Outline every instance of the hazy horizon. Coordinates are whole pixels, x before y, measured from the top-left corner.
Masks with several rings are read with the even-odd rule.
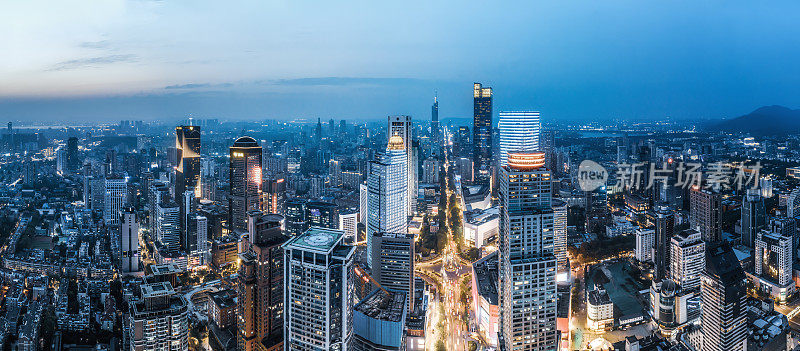
[[[797,108],[799,93],[800,29],[795,24],[800,2],[780,1],[764,4],[745,1],[676,2],[656,3],[616,0],[604,2],[425,2],[379,3],[364,1],[337,3],[199,1],[183,3],[142,0],[117,0],[95,3],[68,0],[16,2],[0,4],[0,31],[7,34],[1,42],[0,76],[0,122],[14,121],[91,123],[122,120],[180,120],[188,117],[250,120],[307,118],[369,120],[400,114],[410,115],[416,120],[429,120],[434,91],[438,91],[441,118],[471,118],[473,81],[495,88],[494,110],[539,110],[545,120],[562,121],[655,120],[668,116],[676,120],[707,120],[737,117],[769,104]]]

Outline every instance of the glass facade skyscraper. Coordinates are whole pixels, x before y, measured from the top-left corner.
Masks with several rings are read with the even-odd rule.
[[[527,152],[542,151],[539,147],[540,123],[539,112],[533,111],[521,111],[519,112],[500,112],[498,125],[499,131],[499,144],[500,148],[499,163],[501,167],[507,165],[507,156],[509,152]]]
[[[398,135],[393,135],[390,139],[385,152],[377,155],[377,159],[370,164],[370,174],[368,178],[368,203],[366,237],[367,235],[367,263],[372,264],[372,237],[374,233],[388,232],[395,233],[407,233],[408,226],[407,217],[408,196],[407,187],[407,157],[404,140]]]
[[[262,190],[262,149],[254,138],[245,136],[237,139],[230,148],[229,180],[230,184],[229,205],[230,220],[229,225],[232,230],[247,230],[247,212],[251,210],[261,210]]]
[[[473,160],[474,174],[477,180],[482,181],[489,181],[491,173],[492,149],[492,88],[488,87],[484,87],[479,83],[474,83],[474,92],[473,90],[474,103],[473,136],[472,140],[473,148]]]
[[[554,215],[551,202],[551,172],[544,167],[544,153],[534,153],[509,153],[507,165],[501,169],[499,194],[500,200],[499,250],[500,254],[499,267],[500,314],[499,329],[501,349],[510,350],[556,350],[558,341],[556,324],[557,294],[556,284],[557,260],[554,254],[555,246]]]

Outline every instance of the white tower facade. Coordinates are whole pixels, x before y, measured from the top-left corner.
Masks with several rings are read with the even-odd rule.
[[[396,135],[401,137],[404,142],[404,148],[407,159],[406,163],[407,189],[407,216],[412,216],[416,208],[416,196],[418,185],[417,171],[412,160],[413,153],[412,149],[413,131],[412,121],[410,116],[388,116],[388,138],[390,139]]]
[[[390,138],[386,151],[378,156],[376,160],[371,162],[370,173],[368,180],[367,228],[366,232],[367,242],[367,260],[368,266],[372,261],[372,237],[374,233],[390,232],[395,233],[407,233],[408,226],[407,213],[408,200],[407,157],[404,140],[399,135],[395,135]]]
[[[540,114],[536,111],[520,111],[516,112],[500,112],[498,125],[500,141],[499,142],[500,149],[499,162],[501,167],[507,165],[508,152],[529,152],[540,151],[539,146],[540,126]]]

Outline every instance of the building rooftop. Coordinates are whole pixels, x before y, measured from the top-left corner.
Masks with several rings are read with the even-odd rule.
[[[340,230],[317,227],[311,227],[303,233],[289,240],[285,245],[286,248],[291,246],[308,249],[328,253],[336,247],[342,240],[344,232]]]
[[[486,299],[489,304],[494,305],[498,305],[499,301],[498,296],[498,289],[497,285],[499,277],[498,257],[498,250],[488,255],[473,263],[473,266],[478,294]]]
[[[590,304],[596,306],[601,305],[612,304],[611,300],[606,290],[602,289],[598,289],[596,290],[592,290],[588,292],[587,297]]]
[[[369,295],[354,306],[354,310],[360,312],[369,317],[377,320],[393,322],[397,322],[402,321],[403,313],[407,305],[406,300],[406,295],[404,292],[386,291],[379,289],[375,289]]]

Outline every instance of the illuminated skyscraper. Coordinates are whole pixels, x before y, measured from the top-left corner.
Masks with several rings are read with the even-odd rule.
[[[368,203],[366,237],[367,235],[367,263],[372,264],[372,236],[376,233],[388,232],[395,233],[407,233],[407,208],[408,204],[407,197],[407,155],[404,141],[400,135],[394,135],[390,138],[385,152],[377,155],[376,160],[370,162],[370,174],[368,178]]]
[[[438,147],[441,145],[441,132],[439,122],[439,111],[438,96],[435,96],[433,104],[431,107],[431,133],[435,146]]]
[[[526,152],[543,151],[539,149],[540,125],[539,112],[531,111],[524,111],[522,112],[500,112],[498,125],[499,129],[499,144],[500,148],[499,163],[501,167],[507,165],[507,156],[509,152]]]
[[[537,350],[556,350],[558,341],[556,323],[557,302],[556,274],[557,270],[554,252],[554,215],[551,202],[551,174],[544,166],[544,152],[531,153],[511,153],[508,157],[508,164],[501,169],[499,192],[500,202],[499,249],[500,255],[499,270],[500,310],[499,329],[501,349],[530,351]]]
[[[283,340],[283,250],[281,245],[289,239],[281,231],[282,216],[275,214],[265,214],[259,211],[250,211],[248,218],[249,244],[246,251],[239,255],[241,262],[238,275],[238,296],[237,311],[238,329],[237,338],[238,350],[250,351],[280,348]]]
[[[302,234],[291,239],[284,246],[284,277],[288,277],[284,286],[284,350],[289,351],[335,350],[348,351],[353,334],[353,295],[354,273],[353,269],[355,248],[342,243],[344,231],[314,227]]]
[[[675,220],[673,211],[667,205],[660,205],[655,211],[654,215],[655,225],[655,234],[654,253],[653,257],[654,263],[654,276],[653,280],[657,281],[668,278],[667,270],[670,266],[670,243],[674,230],[674,222]]]
[[[139,239],[138,235],[139,227],[139,223],[133,208],[124,208],[120,216],[121,223],[120,228],[121,252],[122,250],[121,261],[121,271],[124,273],[131,273],[140,272],[139,251]]]
[[[388,116],[388,123],[389,139],[396,135],[402,138],[404,145],[403,147],[406,153],[407,197],[408,206],[406,208],[407,212],[407,216],[412,216],[416,208],[416,196],[418,184],[417,169],[413,167],[412,157],[413,153],[412,149],[413,131],[412,121],[410,116]]]
[[[488,87],[484,88],[480,83],[474,83],[474,106],[473,135],[472,139],[473,149],[473,161],[474,173],[476,180],[488,182],[491,174],[492,148],[492,88]]]
[[[701,329],[703,337],[702,351],[742,351],[747,350],[748,327],[747,322],[747,297],[745,283],[745,274],[733,250],[725,243],[710,243],[706,256],[706,265],[701,278],[702,305],[701,320]]]
[[[105,178],[104,185],[103,217],[105,222],[115,226],[119,224],[119,220],[120,212],[126,203],[127,197],[127,177],[111,175]]]
[[[230,154],[229,177],[230,186],[229,203],[229,210],[230,216],[229,225],[232,230],[247,230],[247,212],[251,210],[261,210],[262,188],[262,149],[253,138],[245,136],[237,139],[229,149]]]
[[[741,216],[742,244],[751,248],[755,248],[755,242],[758,231],[765,228],[767,224],[767,215],[764,200],[760,193],[760,189],[748,189],[742,201]]]
[[[175,191],[176,196],[181,196],[187,189],[196,192],[196,197],[200,198],[200,181],[201,161],[200,157],[201,147],[201,134],[200,127],[196,126],[178,126],[176,129],[176,145],[177,153]]]
[[[693,187],[690,191],[690,226],[700,231],[705,242],[713,242],[721,240],[722,227],[721,220],[721,194],[709,190]]]

